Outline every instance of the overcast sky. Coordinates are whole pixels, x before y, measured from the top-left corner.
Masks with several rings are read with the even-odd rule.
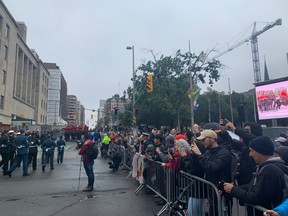
[[[116,93],[122,93],[132,82],[132,51],[125,48],[134,45],[135,49],[135,68],[145,61],[152,59],[151,53],[146,50],[152,50],[157,54],[167,56],[174,55],[179,48],[183,53],[189,50],[188,42],[190,39],[191,51],[197,54],[214,48],[220,52],[235,44],[251,35],[253,22],[257,22],[256,29],[260,30],[269,22],[274,22],[277,18],[282,18],[282,26],[276,26],[262,34],[258,38],[259,53],[262,79],[264,68],[264,57],[265,55],[270,79],[288,76],[288,67],[286,54],[288,50],[288,0],[243,0],[239,1],[223,0],[209,0],[203,1],[181,0],[53,0],[3,0],[15,20],[25,22],[28,30],[27,43],[30,48],[36,50],[43,62],[55,62],[61,69],[68,84],[68,94],[74,94],[86,108],[99,108],[99,100],[111,97]],[[220,57],[219,59],[227,68],[221,72],[222,77],[220,81],[212,87],[217,90],[228,92],[228,78],[230,78],[231,89],[237,92],[243,92],[253,87],[254,76],[253,71],[251,46],[250,42],[244,44]],[[211,58],[218,53],[211,53]],[[202,93],[207,87],[202,86]]]

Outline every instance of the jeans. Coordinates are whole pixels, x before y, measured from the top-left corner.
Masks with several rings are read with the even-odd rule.
[[[20,164],[22,160],[23,162],[23,175],[29,174],[28,173],[28,154],[18,154],[13,165],[11,166],[13,167],[10,167],[9,171],[13,172]]]
[[[54,152],[50,153],[45,153],[45,161],[43,165],[44,167],[47,166],[47,165],[50,161],[50,169],[53,169],[54,167],[54,160],[53,162],[54,158]]]
[[[88,178],[88,186],[93,187],[94,183],[94,176],[93,167],[94,161],[90,162],[83,162],[84,167],[86,174]]]
[[[58,148],[57,155],[57,163],[63,163],[64,150],[64,146],[59,150]]]

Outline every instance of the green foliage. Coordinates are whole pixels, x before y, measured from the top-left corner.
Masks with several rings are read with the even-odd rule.
[[[137,119],[138,124],[144,124],[153,125],[159,127],[164,125],[169,126],[180,126],[180,124],[191,124],[190,114],[191,112],[190,100],[187,95],[190,91],[190,76],[192,75],[194,85],[193,88],[197,87],[196,83],[200,80],[203,84],[207,81],[211,86],[214,82],[218,81],[220,76],[218,71],[221,66],[220,62],[214,60],[207,63],[203,57],[207,57],[202,53],[199,55],[190,52],[182,54],[179,49],[174,56],[162,56],[158,59],[151,60],[146,63],[144,63],[137,68],[137,75],[135,78],[135,88],[136,104],[139,113]],[[151,93],[146,92],[146,75],[153,75],[153,92]],[[130,86],[127,90],[128,98],[132,100],[133,89]],[[121,122],[125,120],[124,116]]]

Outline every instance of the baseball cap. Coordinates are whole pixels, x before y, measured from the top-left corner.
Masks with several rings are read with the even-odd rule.
[[[275,142],[279,142],[283,143],[287,141],[288,140],[283,137],[277,137],[279,138],[275,139]]]
[[[204,130],[203,133],[202,131],[200,136],[195,139],[199,140],[202,140],[208,137],[217,139],[217,134],[212,130]]]

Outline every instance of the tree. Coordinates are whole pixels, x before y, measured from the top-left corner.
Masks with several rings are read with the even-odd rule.
[[[195,85],[192,87],[197,87],[197,82],[199,81],[203,83],[207,80],[210,85],[219,80],[220,76],[218,71],[221,66],[220,62],[216,60],[210,61],[205,61],[203,52],[199,55],[193,54],[189,52],[182,54],[179,49],[174,56],[161,56],[158,60],[151,50],[154,60],[149,61],[139,66],[137,70],[137,74],[142,73],[136,77],[135,81],[136,103],[139,108],[139,115],[137,118],[137,122],[159,126],[164,125],[175,126],[176,119],[179,127],[181,122],[185,124],[189,123],[190,101],[187,95],[191,90],[190,87],[189,76],[191,75]],[[153,75],[153,85],[154,89],[152,93],[148,93],[145,91],[146,87],[146,75]],[[132,90],[130,86],[127,90],[128,96],[131,100],[132,96]]]

